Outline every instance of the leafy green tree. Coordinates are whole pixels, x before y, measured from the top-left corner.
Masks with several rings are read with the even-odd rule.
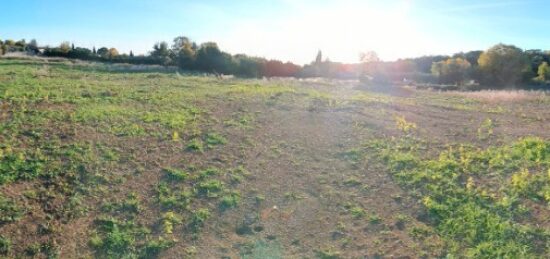
[[[450,58],[445,61],[435,62],[432,65],[431,71],[434,76],[438,77],[441,83],[451,83],[459,85],[462,85],[467,78],[468,73],[472,65],[466,60],[461,58]]]
[[[34,54],[38,53],[38,44],[36,40],[34,39],[32,39],[27,45],[26,47],[27,51],[34,53]]]
[[[537,79],[541,80],[542,81],[550,80],[550,67],[548,63],[547,62],[543,62],[538,68],[538,75]]]
[[[164,42],[157,43],[154,45],[152,55],[158,57],[165,57],[169,56],[170,52],[169,53],[168,45],[167,43],[163,41]]]
[[[550,62],[550,53],[543,51],[539,49],[530,49],[523,52],[528,56],[528,57],[531,63],[531,66],[533,73],[537,74],[539,66],[544,62]]]
[[[247,56],[243,54],[239,54],[234,57],[237,68],[235,69],[235,73],[240,76],[247,77],[259,77],[261,73],[263,62],[261,59]]]
[[[232,66],[232,57],[227,53],[222,52],[219,48],[217,44],[213,42],[206,42],[201,45],[197,52],[196,57],[196,65],[197,69],[209,72],[222,73],[227,74],[231,74]]]
[[[92,51],[86,48],[76,47],[76,48],[69,51],[68,56],[70,58],[74,58],[81,59],[85,60],[90,58],[92,55]]]
[[[9,52],[18,51],[24,50],[17,44],[19,44],[21,43],[21,41],[17,42],[13,41],[15,40],[8,39],[9,40],[5,40],[3,46],[3,52],[4,54]]]
[[[170,59],[170,51],[168,47],[168,43],[164,42],[156,43],[153,47],[153,51],[151,52],[151,56],[159,60],[160,64],[165,65],[166,65],[170,64],[171,60]]]
[[[483,78],[485,84],[493,85],[499,87],[503,87],[514,86],[520,83],[525,73],[531,71],[528,58],[524,54],[522,50],[513,45],[497,44],[480,55],[478,62]]]
[[[26,41],[23,39],[21,40],[20,40],[16,42],[15,43],[14,45],[20,50],[24,49],[26,45]]]
[[[109,56],[109,49],[105,47],[102,47],[97,50],[97,55],[101,56],[99,57],[108,58]]]

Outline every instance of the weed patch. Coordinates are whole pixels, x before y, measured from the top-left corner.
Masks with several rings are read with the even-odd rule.
[[[381,142],[376,141],[369,144],[367,150],[378,150],[376,157],[385,163],[394,177],[402,186],[418,190],[423,194],[422,202],[438,233],[446,239],[450,254],[459,256],[478,257],[533,257],[548,249],[541,245],[549,242],[550,234],[542,229],[523,225],[515,220],[523,213],[518,203],[511,202],[503,203],[501,199],[512,199],[517,194],[532,195],[541,200],[548,183],[546,174],[550,164],[550,143],[536,138],[525,138],[507,146],[480,150],[461,146],[442,152],[437,159],[422,159],[420,149],[410,139]],[[482,179],[491,178],[500,179],[519,170],[519,172],[511,175],[510,188],[501,190],[475,184],[472,177]],[[526,168],[539,172],[537,177],[532,177]]]

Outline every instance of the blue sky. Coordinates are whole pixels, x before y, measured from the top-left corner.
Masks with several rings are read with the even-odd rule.
[[[234,54],[242,53],[304,64],[313,60],[319,48],[333,61],[356,62],[359,52],[373,50],[386,60],[430,54],[450,54],[455,52],[487,48],[499,42],[514,44],[525,49],[550,49],[550,17],[550,6],[546,0],[463,0],[386,0],[382,1],[366,0],[267,0],[263,1],[193,0],[184,1],[170,0],[21,0],[13,1],[3,0],[0,10],[0,39],[27,39],[36,38],[40,44],[57,45],[63,41],[70,41],[80,46],[115,47],[123,52],[147,53],[157,41],[169,41],[179,35],[185,35],[198,42],[215,41],[221,48]]]

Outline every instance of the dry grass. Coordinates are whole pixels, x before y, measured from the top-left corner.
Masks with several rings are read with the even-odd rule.
[[[457,91],[447,92],[447,94],[456,95],[468,98],[476,99],[482,101],[490,102],[494,103],[499,102],[512,102],[529,101],[540,100],[545,98],[549,95],[546,91],[524,90],[481,90],[483,91],[467,92],[461,92]]]

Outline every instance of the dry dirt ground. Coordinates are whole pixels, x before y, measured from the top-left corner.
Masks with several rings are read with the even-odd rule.
[[[79,159],[79,164],[67,169],[94,175],[93,179],[61,173],[51,177],[42,175],[28,179],[18,179],[3,183],[0,189],[3,196],[14,201],[21,213],[17,220],[2,220],[0,235],[11,243],[3,255],[7,257],[112,258],[421,258],[443,257],[449,252],[449,243],[437,231],[434,222],[426,219],[426,210],[420,198],[394,180],[384,164],[365,158],[370,155],[358,150],[367,142],[402,137],[405,133],[395,124],[399,117],[415,125],[414,136],[426,144],[425,157],[434,157],[448,146],[459,143],[481,148],[504,145],[526,136],[550,139],[550,102],[543,93],[525,93],[511,101],[466,97],[460,94],[397,89],[398,95],[386,90],[382,93],[359,87],[357,82],[278,80],[219,80],[212,78],[141,72],[129,74],[53,64],[2,61],[0,70],[2,115],[0,121],[6,125],[1,133],[4,155],[8,146],[15,150],[42,148],[44,142],[59,149],[74,142],[88,147],[92,154]],[[185,130],[163,125],[164,117],[152,122],[142,117],[141,110],[176,112],[180,104],[200,109],[199,118],[185,123]],[[145,236],[130,232],[129,242],[116,243],[113,232],[104,234],[98,225],[104,217],[121,221],[129,221],[149,229]],[[161,204],[158,185],[164,183],[175,190],[190,190],[193,201],[185,209],[171,209]],[[219,172],[213,179],[221,181],[225,189],[218,195],[201,194],[203,181],[197,174],[206,168],[216,168]],[[130,107],[131,113],[122,110],[108,110],[90,119],[78,106],[89,105],[88,99],[95,100],[92,107]],[[535,221],[543,231],[549,231],[547,204],[534,202]],[[165,171],[168,167],[180,169],[192,175],[181,183],[167,181]],[[144,252],[141,242],[160,238],[171,242],[157,252]],[[72,157],[64,153],[44,159],[46,164],[63,164],[59,172]],[[173,231],[166,231],[164,219],[171,210],[180,216],[180,223],[173,222]],[[237,192],[238,203],[227,208],[220,206],[221,198]],[[209,210],[209,217],[202,223],[196,223],[196,212],[201,209]],[[130,196],[138,202],[134,209],[117,205]],[[223,136],[223,143],[207,144],[210,132]],[[205,146],[198,151],[190,147],[190,142],[200,138]],[[6,159],[1,162],[10,170],[26,170],[12,165]],[[41,92],[34,92],[33,87],[43,82]],[[153,102],[157,97],[175,104]]]

